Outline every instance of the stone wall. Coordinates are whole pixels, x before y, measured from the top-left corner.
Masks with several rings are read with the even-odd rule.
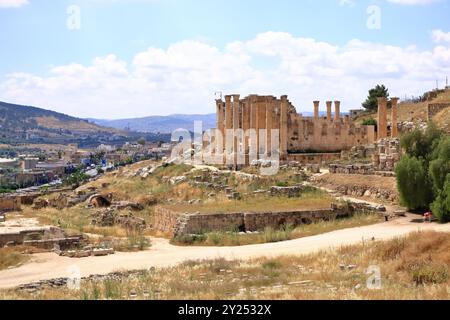
[[[281,212],[261,212],[257,213],[249,212],[206,214],[184,214],[161,207],[157,207],[155,210],[153,229],[176,236],[188,234],[199,234],[217,231],[253,231],[262,231],[267,227],[271,227],[277,229],[284,225],[289,224],[296,226],[303,224],[307,224],[319,221],[330,220],[347,216],[352,213],[348,209],[344,209],[335,207],[328,209],[304,210]]]
[[[357,174],[370,175],[375,173],[374,168],[372,164],[355,164],[351,165],[339,164],[330,164],[329,167],[329,172],[332,173],[337,174],[335,173],[342,174]]]
[[[152,228],[160,232],[173,234],[179,218],[182,214],[179,212],[173,211],[163,207],[157,207],[155,208],[153,217]]]
[[[1,197],[0,198],[0,212],[20,211],[21,209],[21,202],[20,197],[9,195],[5,195]]]
[[[295,153],[291,154],[287,154],[289,155],[287,156],[289,161],[296,161],[303,165],[310,164],[321,164],[329,162],[334,161],[340,158],[341,154],[339,153]]]
[[[391,202],[398,203],[398,194],[390,190],[384,189],[377,186],[371,186],[351,185],[353,186],[347,185],[340,185],[335,189],[340,193],[344,195],[360,197],[367,197],[375,199],[383,199]]]
[[[450,107],[450,103],[429,103],[428,106],[428,121],[432,120],[433,117],[441,111],[445,109]]]
[[[82,235],[67,237],[61,229],[53,227],[38,227],[32,228],[15,232],[0,233],[0,248],[6,245],[22,245],[31,246],[42,249],[49,250],[53,249],[57,244],[61,250],[66,250],[80,245],[85,239]]]

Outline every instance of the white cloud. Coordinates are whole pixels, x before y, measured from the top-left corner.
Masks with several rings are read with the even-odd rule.
[[[29,2],[28,0],[0,0],[0,8],[6,8],[17,7],[21,7],[30,3]]]
[[[442,1],[440,0],[387,0],[387,1],[395,4],[406,5],[426,5],[436,3]]]
[[[393,95],[401,97],[420,94],[434,86],[436,79],[443,79],[450,74],[450,46],[438,45],[431,50],[420,50],[414,46],[402,47],[352,40],[342,47],[308,38],[297,38],[288,33],[266,32],[246,42],[238,41],[227,44],[223,50],[200,41],[187,40],[175,43],[166,48],[151,48],[136,54],[132,61],[123,61],[114,55],[95,58],[90,65],[73,64],[54,67],[49,70],[49,77],[27,73],[17,73],[9,75],[0,84],[0,100],[39,106],[83,117],[117,118],[176,113],[215,113],[214,92],[239,93],[243,96],[251,93],[280,95],[287,94],[299,111],[312,109],[312,101],[318,99],[322,101],[337,99],[343,101],[343,110],[358,107],[366,97],[368,89],[379,83],[386,84]]]
[[[433,30],[432,33],[432,39],[437,43],[446,42],[450,43],[450,32],[444,32],[441,30]]]

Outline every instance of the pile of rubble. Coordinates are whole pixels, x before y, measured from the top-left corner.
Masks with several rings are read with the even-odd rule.
[[[416,128],[418,128],[421,130],[425,130],[427,127],[427,122],[420,119],[416,119],[415,121],[405,121],[398,123],[398,127],[399,131],[403,133],[412,131]]]
[[[329,167],[329,172],[335,174],[355,174],[370,175],[376,173],[372,164],[355,164],[351,165],[337,164],[330,164]]]
[[[313,173],[315,174],[320,173],[320,165],[318,164],[307,164],[305,167],[307,171],[308,172]]]
[[[96,194],[96,187],[91,187],[85,190],[78,190],[74,192],[69,194],[65,193],[61,193],[56,197],[46,201],[47,200],[37,199],[35,200],[34,205],[37,208],[41,207],[50,206],[61,210],[65,208],[72,207],[87,200],[92,196]]]
[[[362,186],[358,185],[354,186],[344,185],[336,186],[336,190],[340,193],[344,195],[362,197],[369,197],[377,199],[382,199],[387,200],[393,202],[398,202],[398,194],[395,192],[377,187],[378,186]]]
[[[304,188],[303,186],[292,186],[286,187],[276,186],[272,186],[270,189],[270,195],[275,197],[282,196],[291,198],[292,197],[299,197],[301,192]]]
[[[92,256],[105,256],[116,253],[112,247],[97,246],[89,245],[77,250],[67,250],[63,251],[59,250],[55,250],[55,252],[61,256],[73,258],[82,258]]]
[[[372,155],[372,160],[375,170],[380,171],[393,171],[397,162],[400,160],[401,155],[401,151],[400,142],[398,138],[392,139],[382,139],[376,144],[377,149],[376,153]]]
[[[103,227],[107,227],[117,225],[121,226],[128,229],[145,229],[146,223],[144,219],[133,216],[131,212],[126,213],[128,214],[118,213],[114,208],[107,208],[107,209],[99,211],[93,214],[92,224],[98,226]]]
[[[48,288],[52,288],[65,287],[69,285],[69,281],[74,281],[74,279],[64,278],[54,278],[56,279],[44,280],[40,281],[26,284],[17,287],[17,290],[24,291],[31,293]],[[111,273],[104,275],[91,275],[87,277],[83,277],[79,280],[84,281],[102,282],[106,280],[120,281],[121,280],[128,277],[137,278],[140,276],[148,274],[148,270],[139,270],[137,271],[131,271],[117,272]],[[149,269],[154,271],[154,268]]]

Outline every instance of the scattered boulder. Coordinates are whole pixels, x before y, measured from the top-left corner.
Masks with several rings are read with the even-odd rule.
[[[171,185],[174,185],[179,184],[187,180],[186,176],[176,176],[171,178],[170,177],[170,181],[169,179]]]
[[[270,195],[273,196],[280,196],[295,197],[299,197],[300,193],[303,189],[303,187],[301,186],[279,187],[281,186],[272,186],[270,189]]]
[[[120,201],[118,202],[114,202],[111,204],[111,208],[115,210],[126,210],[126,209],[134,211],[141,211],[145,208],[140,204],[135,202],[127,201]]]
[[[111,204],[112,199],[114,194],[110,193],[109,194],[105,196],[100,194],[95,194],[89,197],[88,202],[88,203],[96,208],[100,208],[109,207]]]
[[[49,201],[47,199],[39,198],[37,199],[35,199],[33,203],[33,207],[31,207],[35,210],[39,210],[45,208],[49,205]]]
[[[144,219],[133,216],[131,212],[126,214],[119,214],[114,210],[108,207],[108,209],[96,213],[93,218],[92,223],[94,225],[105,227],[110,226],[119,225],[125,228],[139,229],[143,229],[146,227],[146,223]]]

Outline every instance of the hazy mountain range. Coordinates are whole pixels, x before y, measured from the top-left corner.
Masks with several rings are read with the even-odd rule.
[[[186,129],[192,131],[194,130],[194,121],[201,121],[203,130],[210,129],[216,127],[216,114],[195,115],[175,114],[174,115],[164,116],[150,116],[141,118],[121,119],[115,120],[93,119],[87,119],[91,122],[102,126],[109,127],[121,130],[128,130],[147,133],[171,133],[177,129]]]

